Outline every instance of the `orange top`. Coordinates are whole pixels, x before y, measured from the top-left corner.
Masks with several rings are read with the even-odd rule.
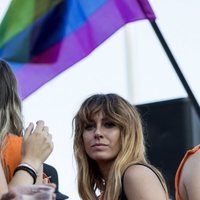
[[[16,167],[20,164],[21,158],[21,153],[22,137],[10,133],[9,132],[5,138],[3,147],[2,152],[2,163],[5,174],[8,183],[11,179],[13,175],[13,173]]]
[[[23,137],[18,136],[11,133],[8,133],[6,137],[5,138],[3,147],[2,152],[2,163],[3,167],[7,182],[9,183],[11,180],[13,176],[14,171],[21,161],[21,152]],[[51,182],[48,176],[44,173],[43,174],[43,179],[46,179],[48,183],[52,183]]]
[[[176,200],[181,200],[181,197],[179,191],[179,185],[181,173],[184,165],[188,158],[200,149],[200,145],[195,146],[193,149],[187,151],[182,160],[177,170],[175,178],[175,192]]]

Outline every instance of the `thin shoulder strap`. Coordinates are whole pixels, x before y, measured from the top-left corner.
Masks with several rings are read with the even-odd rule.
[[[161,179],[161,178],[156,172],[153,168],[148,165],[141,163],[135,163],[127,167],[122,176],[121,183],[122,181],[122,192],[121,190],[120,198],[118,199],[123,200],[127,200],[124,190],[124,186],[123,182],[125,173],[128,168],[134,165],[141,165],[146,167],[153,171],[159,180],[161,184],[165,191],[165,188]],[[167,194],[166,195],[167,197]],[[168,200],[168,197],[167,198]]]

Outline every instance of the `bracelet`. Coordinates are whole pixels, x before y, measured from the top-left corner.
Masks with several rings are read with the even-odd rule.
[[[28,174],[29,172],[29,174],[33,179],[33,184],[35,184],[36,183],[37,175],[35,171],[34,169],[33,171],[33,169],[29,167],[24,165],[21,165],[19,166],[14,170],[13,177],[17,171],[22,170],[26,171]]]
[[[20,166],[24,166],[30,168],[31,169],[38,175],[37,171],[30,165],[26,163],[22,163],[17,166],[19,167]]]

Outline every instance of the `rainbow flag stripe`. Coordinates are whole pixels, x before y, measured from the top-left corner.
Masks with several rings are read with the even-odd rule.
[[[97,0],[93,1],[83,0],[44,0],[40,1],[32,0],[13,0],[7,13],[4,18],[0,27],[0,52],[0,57],[5,59],[10,62],[18,80],[21,93],[23,99],[47,82],[86,56],[108,38],[121,27],[127,23],[144,19],[155,20],[155,15],[147,0]],[[16,20],[21,22],[17,25]]]

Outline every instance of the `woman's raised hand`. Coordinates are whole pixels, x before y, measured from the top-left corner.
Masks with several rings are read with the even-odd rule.
[[[33,123],[30,123],[28,127],[26,128],[23,142],[22,147],[22,162],[31,165],[37,172],[41,166],[51,153],[53,149],[52,135],[50,133],[49,135],[49,130],[47,126],[45,126],[44,121],[41,120],[36,123],[36,125],[35,129]]]

